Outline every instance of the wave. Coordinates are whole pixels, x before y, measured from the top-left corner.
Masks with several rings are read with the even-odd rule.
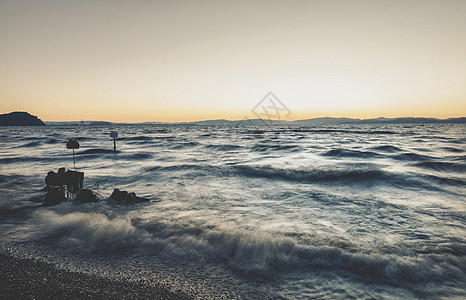
[[[390,153],[393,153],[403,151],[399,148],[394,146],[388,145],[381,145],[383,146],[372,147],[371,149],[378,151]]]
[[[35,140],[25,144],[18,146],[20,148],[31,148],[36,147],[42,145],[45,141],[45,144],[56,144],[62,142],[58,140],[53,138],[51,138],[46,140],[43,138],[39,139],[41,140]],[[65,144],[65,142],[62,143]]]
[[[143,171],[146,172],[158,172],[177,171],[188,170],[205,171],[207,175],[208,174],[218,171],[228,171],[223,168],[209,165],[199,164],[173,164],[174,165],[144,167]]]
[[[81,155],[96,154],[113,153],[117,153],[120,151],[115,151],[108,149],[102,149],[96,148],[94,149],[89,149],[79,152],[76,153],[76,155]]]
[[[156,133],[167,133],[171,132],[167,129],[163,128],[160,129],[153,128],[143,131],[143,133],[149,133],[147,134]]]
[[[402,188],[415,189],[422,188],[422,189],[438,191],[438,190],[447,191],[447,185],[452,186],[464,186],[466,182],[459,178],[452,178],[449,176],[437,176],[429,174],[392,173],[381,169],[375,166],[331,167],[307,168],[279,168],[268,165],[236,165],[231,167],[238,173],[245,176],[253,177],[277,179],[308,183],[319,182],[325,183],[339,181],[351,181],[351,183],[393,185]],[[228,174],[232,173],[222,169],[218,171]]]
[[[31,148],[36,147],[42,144],[42,141],[32,141],[34,142],[29,142],[29,143],[18,146],[20,148]]]
[[[134,154],[129,154],[122,156],[123,158],[131,160],[140,160],[152,158],[154,156],[150,153],[132,153]]]
[[[381,155],[377,153],[370,151],[363,151],[353,150],[343,149],[339,148],[341,149],[335,149],[325,152],[327,153],[322,154],[323,156],[342,157],[365,158],[368,158],[381,157]]]
[[[269,178],[278,178],[297,181],[320,181],[343,180],[366,180],[389,179],[394,179],[392,175],[387,173],[382,170],[374,168],[328,168],[292,169],[278,168],[266,165],[262,166],[242,165],[238,165],[234,168],[240,173],[249,176],[253,176]]]
[[[252,131],[248,131],[247,133],[252,134],[263,134],[267,132],[268,131],[262,130],[250,130]]]
[[[454,161],[459,161],[466,162],[466,155],[462,155],[464,156],[460,156],[452,157],[451,160]]]
[[[17,156],[19,157],[14,157],[0,158],[0,164],[23,163],[21,162],[50,162],[48,163],[55,162],[60,162],[65,161],[69,159],[69,157],[65,156],[48,157],[40,156],[33,157],[31,156]]]
[[[53,138],[49,138],[51,139],[48,139],[47,143],[50,144],[55,144],[60,142],[62,142],[58,140]]]
[[[296,151],[300,149],[300,146],[294,145],[288,145],[268,144],[261,143],[254,145],[251,149],[252,151],[263,152],[271,150],[275,151],[280,150],[292,150]]]
[[[225,151],[234,150],[240,148],[241,148],[241,146],[230,144],[224,145],[220,145],[208,144],[210,145],[206,145],[205,148],[218,150],[221,151]]]
[[[459,153],[463,153],[465,150],[453,147],[442,147],[442,149],[450,152]]]
[[[169,147],[171,149],[182,149],[190,147],[195,147],[201,145],[197,142],[178,142],[178,143]]]
[[[443,177],[432,175],[425,175],[424,177],[428,179],[429,181],[437,183],[441,185],[445,185],[446,184],[454,186],[457,186],[461,187],[466,186],[466,181],[462,179],[456,178],[447,177]]]
[[[338,181],[350,181],[354,183],[365,184],[369,183],[372,184],[393,185],[401,188],[416,189],[421,188],[429,190],[445,190],[445,185],[460,186],[465,183],[462,179],[452,178],[449,176],[436,176],[429,174],[394,173],[386,171],[375,165],[366,165],[360,166],[356,165],[337,167],[336,166],[300,168],[282,168],[269,165],[250,165],[244,164],[216,165],[202,164],[177,164],[161,166],[153,166],[144,168],[142,172],[159,172],[163,174],[170,174],[174,172],[188,171],[195,172],[196,176],[210,176],[214,174],[217,176],[241,176],[272,179],[309,183],[317,182],[326,183]]]
[[[124,248],[129,245],[133,245],[137,239],[135,228],[128,219],[110,219],[105,215],[97,213],[91,213],[75,212],[62,215],[52,211],[42,211],[36,213],[33,220],[37,225],[36,231],[32,233],[40,239],[46,240],[52,238],[58,238],[59,245],[69,248],[78,248],[84,251],[95,251],[106,247],[109,252]]]
[[[436,159],[435,157],[424,155],[414,153],[410,152],[400,154],[391,156],[391,158],[398,160],[405,161],[425,161],[429,160]]]
[[[76,138],[73,138],[78,141],[84,141],[93,140],[96,138],[92,137],[80,136]]]
[[[122,137],[117,139],[117,140],[122,141],[149,141],[153,139],[152,137],[146,136],[135,136],[133,137]]]
[[[320,133],[341,133],[362,134],[388,134],[386,135],[398,134],[398,132],[382,130],[356,130],[336,129],[293,129],[292,132],[299,132]]]
[[[147,220],[122,218],[110,218],[102,214],[76,212],[62,215],[52,211],[43,211],[36,214],[35,221],[39,226],[40,234],[35,233],[36,238],[47,240],[54,239],[60,246],[90,252],[100,252],[127,251],[148,255],[158,255],[172,259],[184,259],[201,263],[209,262],[222,263],[237,271],[248,274],[268,276],[292,269],[312,269],[339,270],[370,278],[377,277],[389,280],[408,282],[440,282],[453,279],[464,280],[466,272],[466,244],[464,240],[448,240],[430,245],[420,241],[413,245],[409,243],[393,246],[368,249],[346,241],[325,241],[316,236],[310,244],[301,244],[297,239],[253,230],[210,225],[206,226],[194,223],[183,223],[179,221],[162,221],[155,218]],[[422,253],[415,249],[423,249]]]
[[[35,136],[37,137],[23,137],[18,139],[18,140],[27,141],[39,141],[43,140],[43,138],[39,136]]]
[[[422,135],[418,136],[418,139],[420,139],[420,141],[427,140],[432,140],[449,141],[453,142],[457,139],[453,137],[441,136],[435,135],[431,134],[433,135]]]
[[[464,164],[459,163],[439,162],[432,161],[428,161],[426,162],[422,162],[414,164],[414,166],[420,167],[422,168],[445,172],[458,172],[462,173],[466,172],[466,165]]]
[[[201,171],[206,175],[217,174],[222,174],[225,176],[230,176],[236,174],[242,176],[283,179],[287,180],[308,182],[317,181],[348,180],[381,180],[392,181],[396,179],[395,175],[386,172],[380,169],[367,167],[341,168],[300,168],[290,169],[274,167],[269,165],[243,165],[215,166],[207,164],[176,164],[165,166],[153,166],[144,168],[143,172],[168,172],[188,170]],[[403,177],[400,181],[407,179]]]
[[[147,159],[152,157],[154,156],[150,153],[144,152],[137,152],[133,153],[129,152],[114,151],[113,149],[105,149],[96,148],[92,149],[89,149],[79,152],[76,153],[76,155],[85,155],[106,154],[118,154],[118,157],[132,160],[136,160]]]

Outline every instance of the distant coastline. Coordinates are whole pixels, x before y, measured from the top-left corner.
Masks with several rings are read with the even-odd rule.
[[[258,119],[230,120],[223,119],[207,120],[188,122],[119,122],[97,121],[43,121],[37,117],[26,112],[13,112],[0,115],[0,126],[43,126],[47,125],[58,126],[78,126],[82,125],[93,126],[123,125],[126,124],[131,125],[135,124],[148,125],[156,124],[167,125],[213,125],[250,126],[269,125],[328,125],[351,124],[425,124],[466,123],[466,117],[450,118],[445,119],[418,117],[408,117],[388,118],[382,117],[365,119],[338,117],[324,117],[305,119],[292,121],[280,120]]]
[[[256,119],[236,120],[217,119],[213,120],[207,120],[188,122],[136,122],[132,123],[118,122],[94,121],[80,121],[44,122],[48,125],[100,125],[139,124],[143,124],[152,125],[150,124],[173,125],[179,124],[186,125],[222,125],[241,126],[276,125],[327,125],[350,124],[411,124],[415,123],[419,124],[446,123],[466,123],[466,117],[452,118],[443,119],[435,118],[411,117],[389,118],[383,118],[385,117],[367,119],[345,118],[322,117],[320,118],[315,118],[291,121],[281,120]]]

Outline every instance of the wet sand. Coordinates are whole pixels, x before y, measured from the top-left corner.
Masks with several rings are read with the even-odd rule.
[[[35,261],[31,259],[17,258],[8,253],[0,252],[0,299],[193,299],[189,295],[172,292],[162,287],[147,286],[143,284],[129,282],[125,280],[112,280],[101,277],[58,269],[49,263]]]

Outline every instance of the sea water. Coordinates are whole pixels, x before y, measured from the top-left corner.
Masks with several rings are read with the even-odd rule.
[[[466,296],[466,124],[380,124],[374,125],[299,126],[237,126],[151,125],[0,127],[0,244],[4,250],[50,262],[60,268],[150,284],[161,284],[170,289],[185,291],[198,297],[321,299],[350,298],[453,298]],[[85,172],[84,185],[98,195],[100,202],[83,204],[71,198],[55,206],[43,207],[45,176],[61,166]],[[109,198],[114,188],[133,192],[152,201],[130,205],[121,204]],[[80,143],[80,149],[76,150],[76,167],[73,167],[72,150],[66,149],[65,144],[72,137]],[[111,131],[118,131],[117,152],[113,152],[113,140],[109,135]]]

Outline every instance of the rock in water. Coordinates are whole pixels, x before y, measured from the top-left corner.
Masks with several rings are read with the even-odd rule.
[[[135,196],[137,195],[133,192],[129,193],[126,191],[121,191],[118,189],[114,189],[113,194],[112,192],[111,198],[121,203],[130,204],[144,202],[150,201],[151,200],[146,198]]]
[[[60,185],[58,179],[58,174],[53,171],[49,171],[45,179],[45,182],[47,186],[58,186]]]
[[[82,172],[68,170],[68,171],[63,174],[62,176],[64,176],[66,181],[66,185],[67,185],[69,191],[75,193],[81,190],[83,187],[84,173]]]
[[[79,192],[83,187],[84,173],[76,171],[69,170],[65,172],[65,168],[60,168],[57,173],[52,171],[48,172],[47,177],[46,175],[45,181],[46,185],[51,186],[61,186],[66,185],[69,191],[73,193]]]
[[[82,189],[77,196],[76,199],[84,203],[95,202],[99,202],[98,198],[97,197],[93,192],[92,190],[88,189]]]
[[[62,192],[57,188],[51,188],[47,193],[45,197],[44,205],[49,206],[56,205],[66,199],[65,194]]]

